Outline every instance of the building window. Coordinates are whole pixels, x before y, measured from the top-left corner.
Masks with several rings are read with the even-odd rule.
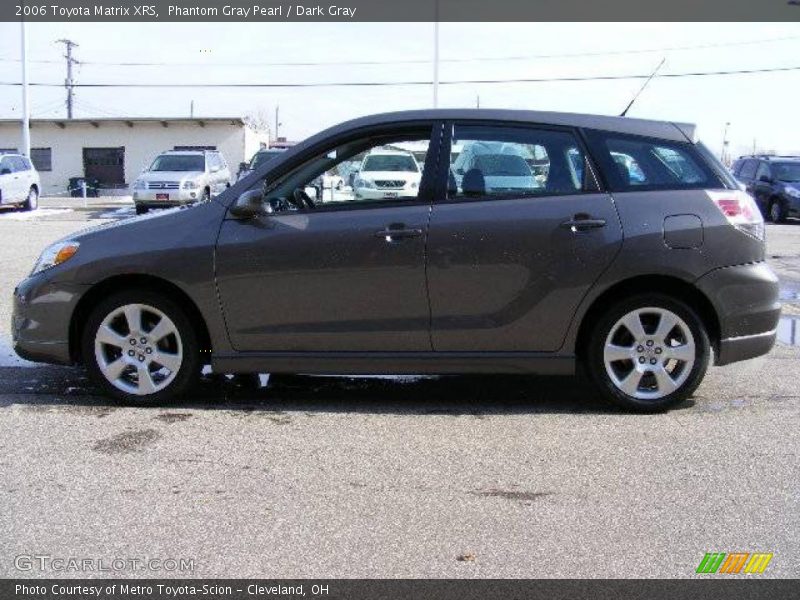
[[[52,171],[52,153],[51,148],[32,148],[30,157],[37,171]]]

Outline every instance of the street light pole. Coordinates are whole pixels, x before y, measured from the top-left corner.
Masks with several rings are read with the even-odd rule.
[[[27,48],[26,23],[23,19],[21,22],[21,54],[22,76],[22,146],[21,153],[28,157],[30,156],[30,110],[28,90],[27,57]]]
[[[731,122],[726,122],[725,125],[723,135],[721,155],[720,159],[727,167],[727,163],[726,161],[727,157],[728,135],[728,130]]]

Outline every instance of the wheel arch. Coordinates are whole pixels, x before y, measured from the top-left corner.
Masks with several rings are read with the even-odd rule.
[[[153,291],[164,295],[171,299],[184,308],[198,335],[202,353],[207,353],[210,357],[211,347],[211,337],[205,319],[193,299],[177,285],[159,277],[143,274],[124,274],[110,277],[95,284],[82,296],[73,312],[69,329],[69,350],[71,359],[78,363],[82,362],[81,351],[81,336],[92,309],[102,300],[111,294],[133,289]]]
[[[581,359],[585,358],[592,329],[597,320],[604,311],[615,302],[636,294],[647,293],[661,293],[683,301],[697,312],[706,329],[714,351],[718,355],[721,327],[714,306],[705,294],[695,286],[677,277],[662,275],[643,275],[624,280],[613,285],[598,296],[583,315],[575,341],[576,356]]]

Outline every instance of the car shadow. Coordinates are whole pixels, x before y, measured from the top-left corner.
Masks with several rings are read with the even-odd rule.
[[[589,383],[578,377],[544,377],[524,375],[483,375],[368,377],[342,376],[276,375],[269,377],[255,375],[235,376],[205,375],[191,394],[150,408],[157,411],[163,408],[252,412],[358,413],[376,414],[476,416],[553,413],[623,414],[620,410],[604,402]],[[119,406],[91,382],[83,369],[72,367],[0,367],[0,409],[16,404],[46,407],[113,409]],[[676,409],[693,407],[695,401],[687,400]]]

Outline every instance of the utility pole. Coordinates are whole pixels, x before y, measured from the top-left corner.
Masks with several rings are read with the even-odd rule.
[[[21,22],[21,53],[22,75],[22,146],[21,153],[30,158],[30,128],[29,124],[30,112],[28,89],[27,62],[27,50],[26,23],[23,19]]]
[[[279,135],[279,131],[280,125],[282,125],[279,120],[279,105],[276,105],[275,112],[275,141],[278,141]]]
[[[434,43],[433,70],[433,108],[438,108],[439,75],[439,0],[435,0]]]
[[[728,140],[728,133],[730,122],[726,122],[725,125],[723,135],[721,155],[720,158],[722,163],[727,166],[728,165],[727,160],[727,153],[728,155],[727,148],[729,143]]]
[[[190,102],[190,118],[194,118],[194,101],[193,98]]]
[[[80,62],[73,58],[72,53],[73,48],[79,45],[68,39],[60,39],[55,43],[63,43],[66,49],[66,53],[64,56],[67,61],[67,76],[65,82],[65,87],[67,91],[66,105],[67,111],[67,118],[72,120],[73,116],[74,90],[73,72],[72,65]]]
[[[476,95],[476,108],[480,109],[480,94]]]

